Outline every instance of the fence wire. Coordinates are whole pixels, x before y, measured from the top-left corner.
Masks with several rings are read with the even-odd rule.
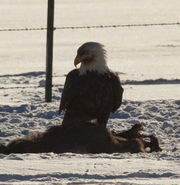
[[[172,22],[168,23],[154,23],[138,24],[126,24],[110,25],[100,25],[84,26],[72,26],[58,27],[54,27],[54,30],[58,30],[73,29],[71,30],[76,29],[95,29],[108,28],[112,28],[129,27],[143,27],[160,26],[171,26],[178,25],[179,27],[180,23],[178,22]],[[40,28],[35,27],[37,28],[4,28],[0,29],[0,32],[7,32],[24,31],[40,31],[47,30],[47,28],[45,27],[38,27]]]

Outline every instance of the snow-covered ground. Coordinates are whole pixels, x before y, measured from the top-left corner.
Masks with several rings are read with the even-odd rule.
[[[63,115],[58,116],[58,108],[66,74],[73,68],[73,61],[78,46],[87,41],[97,41],[104,44],[108,53],[108,63],[111,68],[119,73],[125,91],[121,108],[109,118],[108,128],[118,131],[126,130],[136,123],[142,123],[147,133],[154,133],[158,138],[163,151],[159,153],[143,154],[91,154],[82,155],[69,153],[57,154],[52,153],[32,154],[22,154],[0,155],[0,184],[102,184],[121,184],[125,185],[134,184],[140,185],[147,184],[157,185],[164,184],[180,184],[180,69],[180,25],[170,26],[140,27],[73,30],[55,30],[53,88],[53,103],[46,103],[44,99],[45,65],[46,31],[10,32],[0,32],[0,120],[0,143],[6,143],[13,139],[38,131],[43,131],[53,125],[61,124]],[[110,1],[96,0],[66,0],[56,1],[55,18],[55,26],[74,26],[151,23],[174,22],[180,21],[180,0],[174,0],[148,0],[144,1],[134,0]],[[46,0],[0,0],[0,28],[17,28],[46,27]]]

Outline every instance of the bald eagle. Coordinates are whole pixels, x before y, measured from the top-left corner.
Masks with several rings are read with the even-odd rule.
[[[108,68],[106,61],[106,52],[103,45],[99,43],[95,42],[88,42],[79,47],[77,52],[77,56],[75,57],[74,64],[76,66],[81,63],[80,67],[69,72],[66,78],[60,104],[59,112],[64,111],[65,112],[63,122],[62,124],[72,124],[79,123],[87,121],[96,120],[96,122],[102,125],[106,126],[110,113],[116,111],[120,107],[122,100],[123,89],[121,85],[120,80],[117,74]]]

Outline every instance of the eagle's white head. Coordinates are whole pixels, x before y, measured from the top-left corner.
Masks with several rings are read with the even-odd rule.
[[[77,55],[74,61],[75,68],[80,62],[81,64],[81,65],[79,69],[80,75],[86,74],[87,71],[96,71],[101,74],[105,73],[109,70],[107,65],[106,62],[106,52],[103,45],[99,43],[95,42],[89,42],[85,43],[81,46],[79,48],[77,52]]]

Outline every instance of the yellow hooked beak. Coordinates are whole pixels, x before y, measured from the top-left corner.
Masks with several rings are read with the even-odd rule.
[[[78,55],[77,55],[74,61],[74,65],[76,68],[78,64],[82,62],[82,58]]]

